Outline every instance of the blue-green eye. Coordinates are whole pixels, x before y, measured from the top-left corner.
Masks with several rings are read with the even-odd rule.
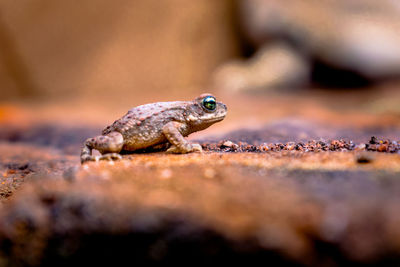
[[[202,103],[205,109],[206,108],[208,110],[212,111],[216,109],[216,100],[215,98],[211,96],[208,96],[203,99]]]

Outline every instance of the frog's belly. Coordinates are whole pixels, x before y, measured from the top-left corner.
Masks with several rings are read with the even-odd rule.
[[[148,134],[147,132],[143,133],[130,136],[124,136],[124,143],[123,150],[132,151],[146,148],[159,144],[167,142],[167,140],[164,135],[165,134],[159,133]]]

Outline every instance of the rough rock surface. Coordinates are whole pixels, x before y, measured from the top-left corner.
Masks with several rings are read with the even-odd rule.
[[[170,155],[161,152],[126,154],[123,160],[115,162],[93,162],[80,166],[79,151],[86,138],[100,133],[105,124],[126,111],[124,106],[101,110],[98,102],[91,105],[53,104],[20,107],[9,105],[0,108],[0,266],[33,266],[114,265],[130,263],[145,264],[203,264],[212,263],[249,265],[258,263],[295,266],[400,265],[400,198],[400,158],[399,149],[400,131],[397,86],[393,90],[361,91],[351,93],[320,91],[295,95],[220,96],[230,109],[226,121],[192,137],[203,145],[204,154]],[[99,126],[82,124],[89,121],[102,122]]]
[[[47,144],[43,144],[32,135],[30,139],[23,139],[29,132],[19,133],[19,139],[15,137],[12,143],[5,133],[0,144],[2,181],[0,186],[3,203],[0,209],[0,246],[3,253],[0,258],[3,265],[46,266],[78,264],[154,263],[240,263],[247,264],[256,262],[293,265],[325,265],[398,263],[400,240],[400,233],[398,229],[400,202],[400,160],[399,147],[393,142],[372,138],[362,146],[343,140],[303,142],[265,145],[252,138],[264,131],[242,133],[252,145],[225,140],[218,143],[203,142],[203,146],[206,152],[202,154],[170,155],[159,153],[125,155],[122,161],[90,163],[80,166],[77,155],[69,154],[69,146],[53,146],[62,140],[58,133],[68,134],[63,130],[46,131]],[[385,153],[370,152],[365,150],[376,150],[386,145]],[[71,128],[77,140],[82,133]],[[230,136],[233,141],[240,131]],[[80,146],[72,141],[71,146]]]

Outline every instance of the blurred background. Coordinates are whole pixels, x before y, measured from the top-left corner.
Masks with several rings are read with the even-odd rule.
[[[216,67],[227,60],[240,54],[237,37],[233,25],[233,1],[187,1],[177,0],[167,1],[145,0],[129,1],[121,0],[111,3],[107,1],[66,1],[28,0],[20,2],[6,1],[1,2],[1,69],[2,99],[33,98],[72,98],[87,97],[92,100],[103,97],[113,97],[117,99],[134,98],[139,94],[178,94],[194,95],[201,92]]]
[[[174,0],[156,0],[76,1],[24,0],[20,1],[1,1],[0,8],[0,121],[52,120],[92,123],[104,125],[125,113],[130,107],[149,102],[192,99],[202,92],[212,92],[231,109],[225,126],[240,124],[248,126],[287,116],[318,117],[319,113],[339,112],[351,116],[353,111],[364,114],[397,116],[400,112],[398,85],[400,74],[400,4],[392,0],[340,0],[284,0],[200,0],[196,1]]]

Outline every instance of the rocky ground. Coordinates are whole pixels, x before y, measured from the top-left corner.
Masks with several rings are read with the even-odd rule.
[[[0,266],[59,266],[76,264],[107,265],[130,262],[151,264],[176,263],[192,264],[223,263],[239,263],[248,265],[256,262],[293,266],[396,265],[400,263],[400,119],[395,106],[386,106],[383,111],[372,101],[363,110],[360,103],[366,103],[362,91],[346,100],[336,92],[326,97],[332,102],[322,101],[317,91],[311,95],[270,95],[266,96],[220,97],[228,106],[230,118],[191,138],[203,144],[204,154],[168,155],[162,152],[126,154],[123,160],[114,162],[90,162],[82,166],[79,162],[79,151],[83,140],[98,133],[103,125],[82,124],[83,119],[93,116],[99,121],[107,121],[112,118],[102,118],[100,113],[69,122],[54,119],[63,116],[74,118],[74,112],[48,112],[52,107],[37,108],[33,112],[28,105],[3,106],[0,110],[0,219]]]

